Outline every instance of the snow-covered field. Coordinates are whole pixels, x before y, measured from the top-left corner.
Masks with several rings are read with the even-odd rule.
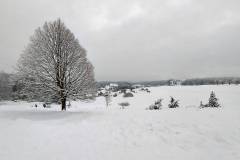
[[[66,112],[61,112],[59,106],[54,106],[50,109],[38,108],[31,107],[34,103],[18,102],[0,102],[0,160],[110,160],[198,160],[240,160],[240,86],[230,85],[222,86],[190,86],[154,87],[150,88],[151,93],[141,92],[135,93],[133,98],[124,98],[120,96],[113,98],[110,106],[106,109],[104,97],[98,98],[94,103],[72,102],[72,107]],[[206,104],[211,90],[215,91],[216,95],[220,100],[222,108],[212,108],[198,109],[201,100]],[[163,110],[146,110],[146,108],[158,98],[163,98]],[[180,107],[176,109],[171,109],[167,108],[170,95],[180,100]],[[130,106],[125,109],[120,109],[119,102],[129,102]]]

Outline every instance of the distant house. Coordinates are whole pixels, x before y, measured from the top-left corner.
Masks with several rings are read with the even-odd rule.
[[[117,88],[118,86],[119,85],[115,83],[111,83],[109,86],[111,87],[109,88]]]
[[[182,83],[182,81],[180,80],[176,80],[176,85],[181,85]]]
[[[110,83],[110,84],[105,86],[105,89],[108,90],[114,90],[118,88],[118,84],[114,83]]]
[[[169,80],[168,83],[169,86],[174,86],[174,80]]]
[[[183,83],[181,82],[183,81],[179,80],[170,79],[168,82],[169,87],[170,86],[181,85]]]

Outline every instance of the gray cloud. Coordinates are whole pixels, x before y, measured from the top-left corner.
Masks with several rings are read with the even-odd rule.
[[[25,0],[17,1],[9,0],[0,2],[1,29],[0,32],[0,70],[13,71],[13,67],[16,63],[22,51],[27,44],[30,36],[38,26],[40,26],[46,21],[53,20],[60,17],[79,39],[81,44],[87,49],[89,58],[95,67],[97,80],[154,80],[170,78],[182,78],[212,76],[240,76],[240,64],[239,59],[240,43],[240,1],[234,0],[168,0],[159,1],[157,0],[134,0],[130,1],[124,0],[119,1],[105,0],[101,1],[93,0],[77,0],[69,1],[53,0],[29,1]]]

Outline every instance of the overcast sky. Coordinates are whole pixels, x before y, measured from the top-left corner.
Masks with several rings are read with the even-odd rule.
[[[144,80],[156,80],[172,78],[180,78],[180,79],[197,77],[230,76],[240,76],[240,0],[64,0],[0,0],[0,69],[8,72],[12,72],[22,51],[29,41],[29,38],[37,27],[42,26],[45,21],[51,21],[60,17],[80,41],[81,45],[88,51],[88,57],[95,67],[96,80],[131,80],[135,81]]]

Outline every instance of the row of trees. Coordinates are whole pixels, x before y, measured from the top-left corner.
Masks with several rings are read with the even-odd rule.
[[[215,78],[198,78],[182,80],[171,79],[167,80],[151,81],[133,82],[125,82],[117,81],[119,82],[109,81],[110,82],[104,81],[98,82],[97,86],[99,87],[97,88],[102,88],[109,84],[114,83],[118,84],[120,86],[117,88],[125,88],[130,89],[134,87],[131,87],[135,85],[150,86],[159,86],[178,85],[213,85],[232,84],[240,84],[240,77],[217,77]]]
[[[86,56],[86,51],[79,43],[78,39],[76,39],[74,35],[59,18],[58,20],[51,22],[46,22],[43,26],[36,29],[34,34],[30,37],[30,42],[25,49],[19,60],[17,68],[17,73],[14,77],[13,91],[19,95],[23,95],[23,98],[27,98],[28,100],[49,101],[55,100],[61,103],[62,110],[66,110],[66,103],[67,99],[78,99],[82,100],[95,98],[96,90],[96,83],[94,77],[94,68],[88,60]]]
[[[240,84],[240,78],[234,77],[223,77],[221,78],[204,78],[188,79],[183,81],[182,84],[183,85],[215,85],[230,84]]]

